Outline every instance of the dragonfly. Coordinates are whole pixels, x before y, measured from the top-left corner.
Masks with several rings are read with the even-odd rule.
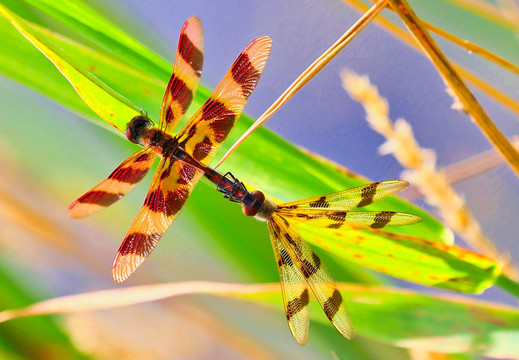
[[[354,336],[353,326],[341,294],[328,270],[317,254],[303,238],[298,228],[302,225],[315,227],[322,231],[330,228],[335,231],[357,229],[380,229],[390,226],[411,225],[422,221],[421,217],[412,214],[389,211],[351,211],[352,209],[366,206],[399,192],[408,186],[407,182],[399,180],[376,182],[329,194],[292,202],[277,204],[261,191],[248,192],[244,184],[229,173],[222,175],[211,169],[212,174],[206,175],[229,200],[239,202],[245,215],[255,217],[261,221],[266,221],[279,274],[286,316],[292,335],[299,344],[303,345],[307,343],[309,330],[309,289],[315,296],[332,325],[346,338],[352,340]]]
[[[209,98],[180,129],[176,135],[172,134],[190,105],[200,81],[204,54],[204,41],[202,25],[198,18],[192,16],[183,25],[178,44],[172,73],[162,101],[158,126],[145,114],[136,115],[127,125],[126,134],[128,141],[144,146],[124,161],[103,181],[72,203],[69,208],[69,217],[80,218],[97,212],[114,203],[135,188],[152,166],[157,157],[161,157],[143,205],[123,241],[113,262],[112,273],[115,281],[123,282],[137,269],[153,250],[164,233],[177,217],[188,199],[194,187],[204,174],[204,170],[214,157],[217,151],[233,129],[247,101],[258,83],[270,53],[271,39],[266,36],[256,38],[242,51]]]
[[[330,229],[372,228],[378,229],[389,226],[413,224],[422,220],[418,216],[390,211],[370,212],[351,212],[352,208],[359,208],[396,193],[408,185],[403,181],[387,181],[369,184],[335,193],[299,201],[277,204],[260,191],[249,192],[243,183],[229,173],[222,174],[209,166],[219,148],[229,135],[260,78],[270,53],[271,39],[266,36],[256,38],[243,50],[209,98],[174,136],[173,132],[192,101],[201,77],[204,44],[202,26],[199,18],[193,17],[187,20],[182,28],[171,76],[162,102],[158,126],[145,114],[136,115],[127,125],[126,134],[128,140],[143,147],[120,165],[104,180],[71,204],[68,214],[73,218],[79,218],[93,214],[111,205],[128,193],[142,180],[152,166],[157,157],[161,158],[143,205],[119,248],[112,266],[112,274],[115,282],[122,282],[132,275],[150,254],[162,236],[178,216],[198,181],[204,177],[216,185],[217,190],[230,200],[241,204],[244,214],[267,222],[268,228],[279,273],[286,315],[291,332],[300,345],[308,341],[309,320],[308,307],[310,289],[319,302],[329,320],[342,335],[349,339],[354,337],[353,327],[342,297],[329,272],[319,257],[301,236],[298,227],[303,224]]]

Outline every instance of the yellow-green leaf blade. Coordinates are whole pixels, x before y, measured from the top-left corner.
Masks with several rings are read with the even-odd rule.
[[[501,358],[516,358],[519,353],[519,344],[516,340],[519,335],[519,310],[513,307],[455,296],[421,294],[391,287],[339,284],[339,288],[348,307],[356,333],[360,336],[401,347],[439,353],[462,353]],[[243,298],[282,309],[281,295],[277,291],[267,291],[255,294],[242,294]],[[329,323],[316,301],[310,301],[310,312],[312,319],[324,323]]]
[[[97,12],[87,4],[81,1],[71,0],[61,0],[57,1],[47,0],[26,0],[27,3],[42,11],[58,21],[74,30],[100,45],[109,53],[118,55],[122,59],[128,64],[156,75],[169,70],[169,64],[108,20],[104,16]]]
[[[0,4],[0,13],[9,20],[18,30],[23,35],[47,57],[69,81],[79,95],[90,107],[94,111],[107,122],[121,131],[124,131],[126,123],[133,117],[139,114],[139,110],[128,101],[118,94],[117,94],[85,70],[74,66],[72,60],[59,49],[49,42],[46,39],[38,30],[11,12],[7,8]]]
[[[500,266],[493,259],[456,246],[452,246],[439,242],[377,230],[340,230],[319,229],[306,225],[298,225],[301,233],[307,241],[325,249],[351,262],[367,267],[394,277],[428,286],[444,289],[470,293],[480,293],[494,284],[500,273]]]
[[[475,355],[512,358],[519,352],[519,343],[513,340],[519,336],[519,310],[498,304],[463,298],[458,296],[423,295],[412,291],[380,286],[353,285],[341,283],[339,287],[350,312],[358,336],[402,347],[444,353],[452,353],[463,352]],[[71,313],[103,310],[164,299],[175,296],[191,294],[210,294],[242,299],[274,307],[284,318],[281,293],[279,284],[259,284],[249,285],[209,282],[183,282],[131,287],[120,289],[105,290],[56,298],[41,302],[22,309],[4,311],[0,313],[0,321],[7,321],[22,317],[48,314]],[[310,312],[312,319],[332,326],[327,319],[316,301],[310,301]]]

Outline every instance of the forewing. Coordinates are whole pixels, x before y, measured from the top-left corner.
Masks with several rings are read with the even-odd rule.
[[[259,37],[251,42],[238,57],[210,97],[204,104],[182,128],[177,136],[178,141],[190,155],[203,164],[208,165],[214,157],[218,149],[228,136],[233,128],[262,73],[270,52],[271,42],[270,37]]]
[[[318,209],[281,209],[280,213],[283,217],[288,218],[314,226],[323,228],[340,229],[360,229],[365,228],[380,229],[385,227],[407,225],[418,223],[422,221],[420,217],[415,215],[388,211],[372,212],[353,212],[336,210]]]
[[[394,194],[402,190],[408,186],[408,182],[397,180],[393,181],[389,181],[377,182],[326,195],[311,198],[279,205],[279,209],[314,209],[341,210],[346,211],[355,208],[363,207]]]
[[[201,21],[196,17],[190,17],[184,24],[180,36],[172,74],[170,79],[162,102],[160,116],[160,129],[166,133],[171,134],[189,107],[195,94],[200,81],[203,63],[204,41]]]
[[[268,226],[273,249],[279,273],[286,315],[290,330],[296,341],[302,345],[306,344],[308,339],[309,321],[308,309],[309,295],[306,281],[292,260],[289,254],[285,249],[277,234],[269,221]]]
[[[127,159],[120,165],[103,181],[72,203],[69,208],[69,216],[73,218],[80,218],[97,212],[114,203],[132,190],[147,173],[155,160],[156,155],[148,146],[135,153]]]
[[[161,237],[177,217],[197,182],[203,175],[202,171],[182,161],[167,158],[162,160],[157,170],[143,205],[126,236],[114,260],[112,271],[114,281],[123,282],[135,271],[152,251]]]
[[[337,288],[329,272],[318,256],[302,238],[294,227],[293,223],[276,213],[271,216],[270,224],[292,260],[299,270],[316,297],[328,318],[338,331],[344,336],[349,339],[353,339],[354,335],[353,327],[341,294]]]

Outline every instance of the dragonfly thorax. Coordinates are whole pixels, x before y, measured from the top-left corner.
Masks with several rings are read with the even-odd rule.
[[[145,145],[146,140],[149,136],[149,132],[153,124],[151,120],[145,116],[140,115],[136,116],[127,124],[126,133],[125,133],[128,140],[136,144]]]
[[[244,204],[242,208],[242,212],[247,216],[255,217],[257,219],[261,221],[268,221],[271,217],[274,212],[277,211],[277,207],[275,203],[270,199],[265,197],[264,193],[260,191],[256,190],[249,194],[258,202],[258,205],[254,204],[252,206],[249,204]]]
[[[255,214],[255,218],[261,221],[269,221],[273,213],[277,211],[277,205],[269,198],[265,198],[259,211]]]

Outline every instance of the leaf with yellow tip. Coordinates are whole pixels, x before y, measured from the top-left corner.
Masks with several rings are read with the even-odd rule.
[[[449,295],[424,295],[411,291],[391,287],[350,284],[340,283],[338,286],[349,308],[354,325],[359,336],[405,348],[444,353],[466,352],[475,355],[494,357],[514,358],[519,352],[519,342],[513,340],[519,336],[519,310],[498,304]],[[56,298],[34,304],[25,308],[0,312],[0,322],[29,316],[72,313],[103,310],[164,299],[175,296],[191,294],[211,294],[246,300],[277,309],[281,315],[283,308],[279,284],[258,284],[248,285],[212,282],[182,282],[130,287],[119,289],[105,290]],[[317,302],[310,300],[310,312],[312,319],[332,326],[322,313]],[[261,326],[261,324],[248,324],[252,326]]]
[[[84,69],[74,65],[74,61],[51,43],[47,41],[45,36],[33,26],[12,12],[0,3],[0,14],[7,18],[20,33],[24,36],[49,59],[68,80],[85,103],[102,118],[111,125],[124,132],[128,121],[141,112],[134,106],[126,99],[109,88],[93,75]]]

